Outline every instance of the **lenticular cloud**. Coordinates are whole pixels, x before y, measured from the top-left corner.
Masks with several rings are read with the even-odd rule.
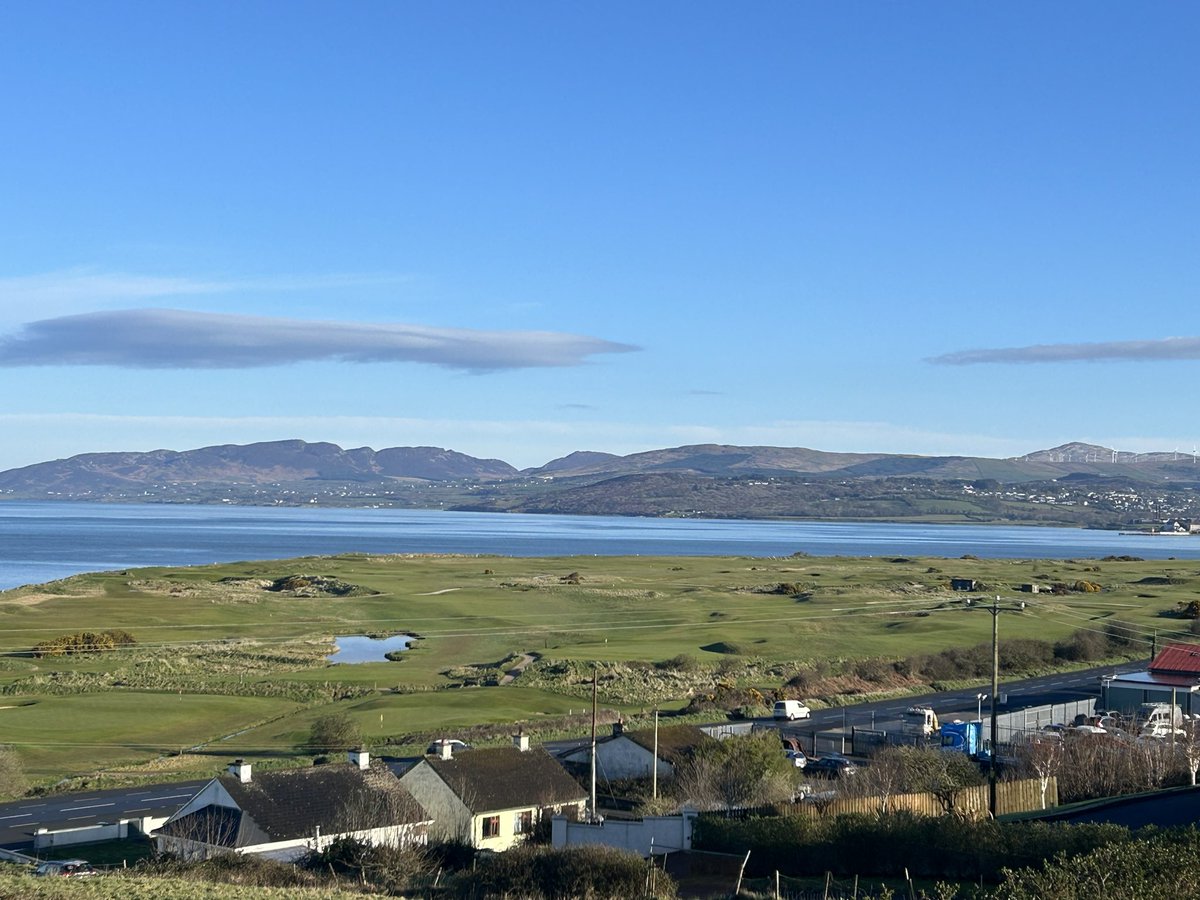
[[[30,322],[15,334],[0,340],[0,366],[78,365],[149,369],[230,369],[280,366],[298,362],[329,361],[360,363],[416,362],[476,372],[521,368],[576,366],[595,354],[633,351],[639,348],[592,337],[543,331],[489,331],[409,325],[314,321],[157,309],[98,312]]]
[[[1163,339],[1089,343],[1036,345],[1024,347],[969,350],[950,353],[928,359],[930,363],[952,365],[966,365],[990,363],[1055,363],[1068,362],[1189,360],[1200,359],[1200,337],[1174,337]]]

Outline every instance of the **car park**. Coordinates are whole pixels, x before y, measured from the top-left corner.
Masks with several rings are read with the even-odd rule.
[[[814,761],[810,761],[806,769],[807,772],[829,778],[840,778],[852,776],[858,771],[858,766],[848,758],[837,754],[829,754]]]
[[[796,749],[785,749],[785,756],[791,766],[802,769],[806,767],[808,763],[808,757],[802,750]]]

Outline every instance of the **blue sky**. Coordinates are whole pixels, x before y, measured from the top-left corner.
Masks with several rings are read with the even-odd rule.
[[[150,450],[297,437],[357,446],[437,445],[530,467],[579,448],[620,453],[699,442],[804,446],[827,450],[1016,455],[1075,439],[1140,451],[1192,447],[1200,438],[1192,413],[1200,349],[1196,305],[1200,194],[1200,8],[1184,3],[599,3],[146,3],[0,4],[0,379],[0,468],[98,450]]]

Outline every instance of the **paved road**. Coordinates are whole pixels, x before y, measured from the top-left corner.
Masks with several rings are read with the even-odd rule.
[[[74,828],[146,817],[164,817],[172,815],[209,780],[201,780],[40,797],[0,805],[0,847],[18,848],[30,845],[37,828]]]
[[[902,697],[814,711],[811,718],[790,723],[778,723],[770,718],[755,720],[754,725],[762,727],[778,727],[784,735],[809,736],[813,731],[834,730],[844,727],[872,728],[895,727],[908,707],[919,704],[932,706],[942,720],[950,720],[957,717],[974,719],[977,712],[977,695],[991,686]],[[1006,712],[1100,696],[1100,677],[1118,672],[1145,670],[1149,659],[1122,664],[1016,680],[1000,681],[1001,695],[1007,694],[1007,702],[998,708]],[[549,752],[556,754],[587,745],[587,738],[548,742],[544,745]],[[985,700],[984,717],[988,715],[989,707]],[[602,736],[611,732],[605,727]]]
[[[784,734],[809,734],[814,730],[837,729],[843,727],[874,728],[898,722],[908,707],[919,704],[933,707],[943,721],[958,717],[974,719],[978,711],[977,694],[990,690],[990,686],[909,696],[859,704],[851,706],[814,711],[811,719],[780,725]],[[1000,695],[1007,695],[1007,702],[999,706],[999,711],[1006,712],[1100,696],[1100,677],[1118,672],[1145,670],[1149,660],[1142,660],[1116,666],[1096,667],[1087,670],[1000,682]],[[988,716],[990,700],[983,703],[984,718]]]

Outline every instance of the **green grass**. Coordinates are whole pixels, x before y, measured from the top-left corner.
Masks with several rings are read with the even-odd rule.
[[[1,698],[7,704],[20,704],[0,711],[0,731],[4,741],[19,748],[27,774],[35,778],[92,770],[99,761],[109,768],[135,763],[221,737],[255,722],[289,712],[298,705],[262,698],[110,691],[80,694]]]
[[[463,666],[487,667],[528,651],[552,660],[619,663],[655,662],[685,655],[697,661],[701,674],[673,684],[662,679],[653,693],[617,692],[601,698],[606,707],[632,713],[648,703],[682,704],[699,685],[723,679],[767,689],[777,688],[799,664],[909,655],[984,642],[990,638],[991,616],[962,609],[962,596],[947,589],[950,577],[975,578],[989,586],[979,594],[1015,597],[1021,583],[1087,580],[1104,584],[1104,593],[1031,597],[1037,612],[1004,616],[1003,637],[1064,638],[1078,627],[1103,629],[1112,619],[1186,635],[1189,622],[1162,615],[1200,594],[1200,563],[1184,561],[1127,562],[910,558],[571,557],[534,559],[498,557],[351,555],[99,574],[0,593],[0,651],[19,652],[68,631],[126,629],[140,642],[132,649],[88,657],[0,656],[0,706],[36,702],[0,711],[0,740],[17,745],[34,779],[127,766],[247,728],[247,732],[209,749],[214,769],[230,753],[289,755],[303,739],[313,718],[331,708],[346,709],[372,742],[490,723],[537,722],[567,715],[584,705],[582,686],[531,677],[507,687],[462,688],[446,671]],[[422,637],[400,662],[330,666],[323,661],[335,634],[414,632]],[[350,597],[294,597],[223,579],[272,579],[298,573],[331,575],[377,593]],[[804,598],[770,592],[780,583],[797,584]],[[732,675],[715,675],[718,664],[745,666]],[[1148,585],[1140,582],[1148,577],[1178,582]]]
[[[368,897],[381,897],[385,895],[326,889],[311,889],[295,887],[267,888],[192,881],[180,878],[140,876],[132,874],[114,874],[84,879],[36,878],[26,874],[9,874],[0,865],[0,900],[89,900],[239,900],[243,898],[270,900],[361,900]]]

